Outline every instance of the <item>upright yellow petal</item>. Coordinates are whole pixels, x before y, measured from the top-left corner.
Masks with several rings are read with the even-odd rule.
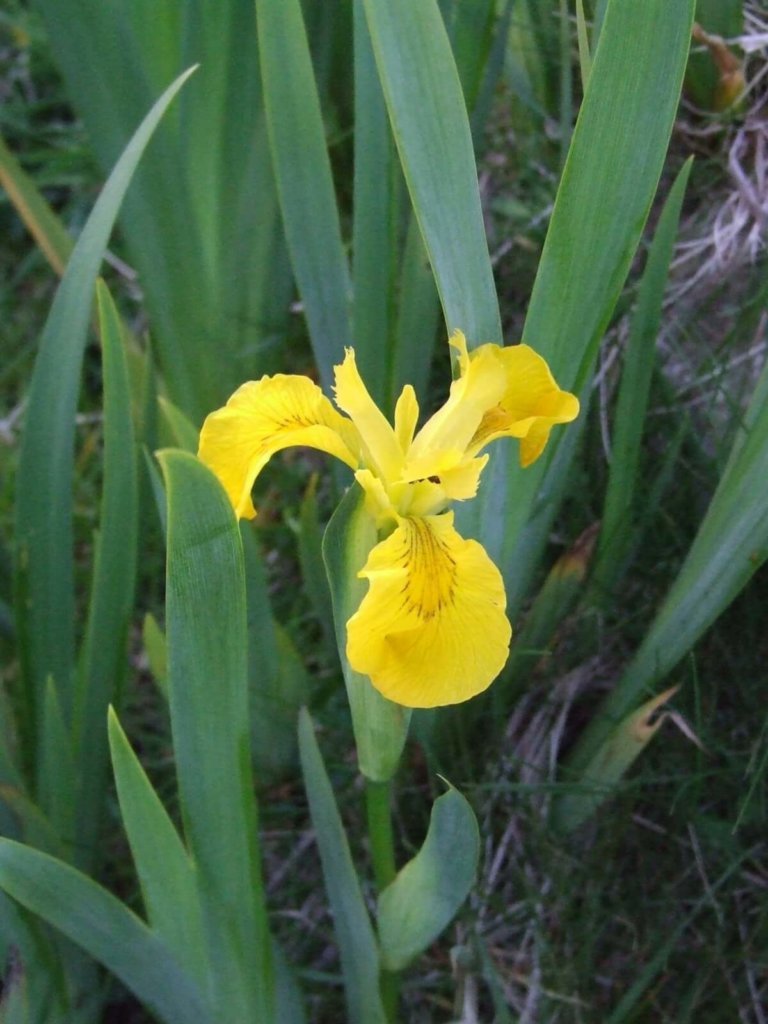
[[[460,356],[461,376],[451,384],[449,399],[427,422],[417,434],[408,453],[406,472],[409,479],[425,478],[457,465],[463,458],[466,450],[486,414],[497,406],[503,397],[506,385],[504,369],[497,356],[501,349],[493,345],[485,345],[470,357],[466,355],[466,343],[460,335],[463,344]]]
[[[353,669],[370,677],[374,686],[386,697],[407,707],[431,707],[461,702],[486,689],[502,669],[507,657],[512,630],[505,614],[506,599],[500,573],[479,543],[464,539],[454,530],[452,512],[436,516],[402,519],[393,533],[372,550],[360,576],[369,579],[369,589],[359,608],[348,624],[347,656]]]
[[[407,383],[403,388],[396,404],[394,420],[395,434],[399,445],[403,453],[407,452],[412,442],[419,415],[419,408],[414,388]]]
[[[349,416],[356,427],[364,447],[366,464],[379,476],[392,481],[399,476],[403,461],[403,456],[392,426],[373,401],[357,369],[354,351],[348,348],[343,363],[335,367],[335,396],[337,405]]]
[[[225,406],[207,416],[201,431],[198,456],[217,476],[223,485],[239,517],[251,518],[256,514],[250,496],[255,479],[271,456],[281,449],[292,446],[312,447],[333,454],[354,469],[359,465],[360,442],[353,424],[339,413],[314,382],[303,376],[278,374],[243,384],[231,397]]]
[[[523,466],[527,466],[541,454],[547,442],[552,425],[574,420],[579,413],[579,402],[575,396],[560,389],[556,383],[545,360],[528,346],[523,344],[504,348],[494,345],[483,345],[470,355],[471,362],[482,357],[485,349],[493,349],[503,369],[505,388],[499,402],[484,415],[468,445],[468,454],[476,454],[491,441],[501,437],[515,437],[521,439],[520,459]]]

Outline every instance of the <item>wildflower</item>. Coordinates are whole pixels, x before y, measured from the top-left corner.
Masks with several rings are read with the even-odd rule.
[[[450,503],[473,498],[489,455],[481,453],[490,441],[503,437],[519,438],[521,465],[528,466],[543,452],[553,425],[573,420],[578,413],[578,399],[558,388],[545,361],[525,344],[507,348],[487,343],[468,353],[465,335],[456,330],[449,342],[457,350],[459,374],[444,405],[416,432],[419,410],[414,389],[406,384],[398,400],[392,426],[372,400],[359,374],[352,348],[335,371],[335,399],[339,412],[308,377],[278,374],[242,385],[222,408],[208,416],[201,431],[199,456],[219,477],[239,517],[251,518],[256,514],[250,497],[253,483],[270,457],[283,448],[299,445],[324,450],[351,466],[381,538],[358,573],[369,582],[369,590],[347,624],[347,658],[353,670],[366,675],[386,698],[409,707],[429,707],[462,702],[487,688],[506,662],[511,635],[502,576],[479,542],[462,538],[454,527]]]

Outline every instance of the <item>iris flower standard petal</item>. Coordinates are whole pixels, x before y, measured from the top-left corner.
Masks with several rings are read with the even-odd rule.
[[[389,699],[410,707],[430,707],[463,701],[487,688],[505,664],[511,635],[501,574],[478,542],[464,539],[454,530],[450,502],[474,497],[488,455],[479,453],[490,441],[503,437],[519,438],[521,464],[528,465],[543,452],[553,425],[574,419],[578,412],[578,399],[558,388],[545,361],[526,345],[505,348],[489,343],[469,352],[464,334],[456,331],[449,342],[458,351],[458,378],[452,383],[448,400],[417,433],[419,409],[414,390],[407,384],[397,402],[393,427],[377,408],[360,377],[351,348],[335,371],[335,397],[342,416],[308,377],[277,375],[243,385],[223,408],[207,417],[201,433],[199,456],[220,478],[239,517],[256,515],[249,495],[254,481],[272,454],[291,445],[311,446],[337,456],[353,469],[381,537],[358,574],[369,581],[369,590],[347,625],[347,658],[354,671],[369,675],[374,686]]]

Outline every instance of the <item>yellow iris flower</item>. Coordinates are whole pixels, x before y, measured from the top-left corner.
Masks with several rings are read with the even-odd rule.
[[[543,452],[553,425],[574,420],[580,408],[576,397],[558,388],[544,359],[524,344],[506,348],[487,343],[469,352],[464,334],[457,330],[449,340],[458,353],[458,374],[445,404],[416,432],[419,411],[414,389],[406,384],[397,402],[392,426],[376,406],[359,375],[352,348],[335,371],[335,401],[342,415],[309,377],[279,374],[241,385],[224,407],[208,415],[201,432],[199,456],[220,479],[239,517],[252,518],[256,513],[250,497],[254,481],[272,455],[289,446],[308,446],[333,454],[352,468],[382,538],[373,548],[358,575],[368,580],[369,590],[347,625],[347,658],[354,671],[369,676],[374,686],[387,698],[408,707],[430,707],[462,702],[487,688],[506,662],[511,635],[502,576],[479,542],[462,538],[454,528],[450,502],[472,498],[489,455],[480,453],[490,441],[503,437],[519,438],[521,465],[528,466]]]

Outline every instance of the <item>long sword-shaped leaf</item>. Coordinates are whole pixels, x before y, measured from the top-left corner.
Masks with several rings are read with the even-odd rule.
[[[121,814],[141,886],[146,911],[150,925],[167,944],[179,961],[195,978],[205,978],[205,953],[199,897],[194,866],[175,828],[133,751],[112,708],[109,710],[109,741]]]
[[[78,241],[43,331],[29,394],[17,481],[16,530],[16,564],[17,620],[21,655],[31,705],[26,716],[26,740],[31,749],[36,729],[35,706],[42,706],[42,694],[48,674],[55,678],[68,719],[71,715],[74,644],[73,630],[72,489],[74,426],[82,362],[96,275],[119,207],[141,156],[165,110],[191,72],[186,72],[164,93],[141,124],[109,178]]]
[[[632,321],[616,412],[610,471],[596,555],[592,586],[607,597],[620,576],[634,532],[637,498],[636,487],[644,423],[661,319],[663,299],[679,221],[680,212],[691,165],[690,159],[680,172],[666,201],[655,232],[639,291],[637,307]]]
[[[61,222],[52,211],[38,191],[34,183],[27,175],[8,149],[0,136],[0,183],[7,193],[17,211],[48,261],[57,274],[62,275],[71,251],[74,243]]]
[[[299,746],[305,785],[321,858],[326,888],[332,911],[344,976],[349,1020],[361,1024],[386,1024],[379,993],[379,955],[373,930],[352,860],[347,840],[309,714],[303,708],[299,717]]]
[[[290,254],[309,327],[311,339],[323,382],[330,388],[333,366],[342,359],[344,347],[351,344],[349,271],[343,247],[318,94],[299,0],[257,0],[256,4],[260,59],[271,149]]]
[[[558,192],[525,323],[524,340],[547,358],[560,385],[580,394],[591,376],[596,351],[628,272],[657,187],[677,107],[690,38],[694,0],[647,0],[640,5],[632,0],[611,0]],[[506,579],[513,579],[519,558],[523,524],[534,514],[553,514],[557,502],[538,499],[547,467],[555,454],[556,442],[547,456],[525,471],[518,469],[516,452],[510,454],[506,490],[515,497],[509,504],[501,566]],[[501,495],[489,507],[490,519],[503,499]]]
[[[396,229],[395,202],[397,191],[395,173],[396,157],[363,8],[363,0],[354,0],[355,110],[353,268],[354,274],[354,334],[356,353],[362,373],[377,404],[387,410],[392,409],[395,397],[391,390],[391,347],[394,341],[392,327],[396,265]]]
[[[154,1013],[166,1024],[212,1023],[214,1019],[195,982],[184,972],[161,939],[115,897],[81,873],[48,855],[10,840],[0,839],[0,885],[8,894],[62,932],[110,970]]]
[[[208,914],[209,952],[213,977],[219,986],[217,1004],[227,1007],[233,1019],[272,1021],[274,1006],[271,947],[263,895],[257,833],[257,816],[250,757],[245,580],[240,532],[229,500],[213,474],[188,452],[168,451],[159,454],[168,496],[167,634],[170,708],[180,796],[187,843],[198,866]]]
[[[435,0],[365,0],[365,11],[395,139],[414,208],[434,272],[448,330],[462,328],[472,344],[501,340],[500,317],[483,222],[471,135],[462,89],[442,16]]]
[[[138,529],[137,453],[131,416],[131,398],[119,316],[106,286],[99,281],[97,295],[103,358],[104,394],[104,478],[99,531],[96,546],[93,578],[81,669],[79,673],[74,722],[76,761],[80,775],[78,783],[78,865],[88,867],[93,863],[107,772],[106,714],[109,703],[115,700],[125,669],[127,637],[135,589]]]

